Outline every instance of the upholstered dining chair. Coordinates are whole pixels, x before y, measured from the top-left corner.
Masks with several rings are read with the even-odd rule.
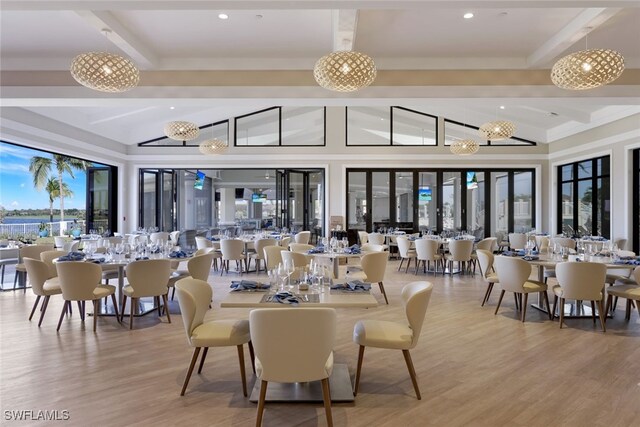
[[[205,281],[207,281],[212,267],[212,263],[215,259],[216,254],[212,252],[205,252],[195,255],[187,261],[187,270],[177,270],[171,272],[167,285],[169,288],[173,288],[171,300],[173,300],[175,293],[175,284],[179,280],[189,277]],[[209,248],[205,250],[213,250],[213,248]]]
[[[405,260],[407,263],[405,270],[405,274],[407,272],[410,265],[412,259],[415,260],[417,255],[415,249],[411,249],[411,242],[408,238],[404,237],[397,238],[397,243],[398,251],[400,259],[400,263],[398,269],[399,272]]]
[[[52,295],[58,295],[62,293],[59,283],[46,283],[49,278],[50,271],[46,264],[38,259],[24,258],[23,262],[34,294],[37,296],[30,314],[29,320],[31,320],[40,301],[41,297],[44,297],[41,307],[41,311],[38,326],[39,328],[41,326],[46,310],[48,306],[49,300]]]
[[[499,256],[494,258],[494,266],[498,277],[498,281],[501,288],[501,292],[498,303],[494,314],[497,314],[506,291],[513,292],[516,296],[516,300],[519,304],[521,309],[521,322],[525,321],[528,297],[528,293],[540,293],[548,309],[550,319],[554,318],[551,310],[550,310],[546,284],[538,281],[528,280],[531,273],[531,266],[528,262],[516,257]],[[524,294],[524,301],[521,299]]]
[[[40,253],[40,260],[46,264],[49,269],[49,280],[53,282],[57,281],[58,273],[56,266],[53,262],[54,259],[58,258],[67,254],[67,252],[59,250],[53,250],[51,251],[45,251]]]
[[[509,233],[508,237],[509,243],[509,247],[513,250],[521,250],[525,248],[528,238],[526,234],[522,233]]]
[[[56,249],[60,249],[61,250],[66,242],[67,242],[67,238],[63,236],[54,236],[54,244]]]
[[[379,245],[385,245],[385,237],[383,234],[377,233],[370,233],[368,236],[368,243]]]
[[[291,242],[291,237],[284,237],[279,241],[279,245],[285,249],[286,250],[288,250],[289,246],[289,245]]]
[[[289,250],[293,252],[303,253],[307,253],[309,250],[314,248],[314,246],[309,244],[295,243],[291,243],[289,246]]]
[[[156,244],[160,242],[164,242],[165,244],[168,240],[169,242],[170,233],[168,232],[155,232],[150,234],[149,238],[151,243]]]
[[[181,232],[176,230],[169,233],[170,240],[174,247],[179,245],[178,240],[179,242],[180,233]]]
[[[471,263],[471,256],[473,249],[473,240],[449,240],[449,253],[445,257],[449,267],[450,274],[453,274],[453,263],[457,261],[460,272],[464,271],[469,269],[468,263]]]
[[[498,282],[498,277],[493,268],[494,261],[495,257],[489,250],[477,249],[476,254],[480,269],[480,272],[482,276],[487,283],[487,287],[481,306],[484,306],[488,301],[492,291],[494,284]]]
[[[257,239],[254,243],[255,252],[250,254],[250,260],[253,259],[256,267],[256,272],[259,273],[260,271],[260,263],[264,264],[266,270],[266,265],[264,253],[264,248],[268,246],[276,246],[277,244],[276,240],[271,238],[267,238],[263,239]]]
[[[367,243],[368,243],[368,233],[365,231],[360,231],[356,232],[358,233],[359,242],[361,246]]]
[[[383,252],[388,248],[384,245],[378,245],[367,243],[360,246],[362,255],[372,252]],[[353,264],[349,263],[349,257],[347,260],[347,274],[358,271],[362,271],[362,267],[359,258],[356,263]]]
[[[493,237],[489,237],[481,240],[476,244],[475,249],[476,251],[480,249],[488,251],[492,253],[498,248],[497,239]],[[475,252],[472,252],[471,257],[471,262],[473,266],[473,272],[475,275],[475,271],[477,262],[477,257]]]
[[[433,284],[422,281],[418,282],[412,282],[404,286],[401,293],[402,302],[404,307],[407,322],[399,323],[381,320],[362,320],[355,323],[353,338],[354,342],[359,345],[359,351],[355,381],[354,396],[358,393],[360,378],[365,347],[369,347],[402,350],[418,401],[421,397],[414,366],[409,351],[416,347],[419,339],[433,288]]]
[[[333,348],[336,336],[337,316],[333,308],[268,308],[251,310],[249,317],[251,341],[255,349],[255,357],[256,375],[261,382],[256,422],[257,427],[262,425],[266,394],[269,382],[287,383],[321,381],[323,394],[324,407],[328,425],[332,427],[331,399],[329,385],[329,379],[333,370]]]
[[[171,273],[170,260],[166,259],[151,259],[145,260],[133,261],[126,266],[126,271],[127,279],[129,284],[123,288],[123,301],[121,309],[121,321],[123,321],[127,298],[131,298],[130,305],[130,310],[129,329],[133,329],[133,322],[136,304],[139,299],[145,297],[154,297],[159,316],[161,312],[160,298],[162,298],[166,311],[168,324],[171,322],[168,306],[168,283]],[[211,258],[209,258],[209,268],[211,263]],[[203,258],[209,255],[202,255]]]
[[[209,310],[209,305],[213,297],[213,292],[211,287],[207,282],[192,278],[180,279],[176,284],[180,309],[189,345],[195,349],[186,375],[180,395],[184,396],[191,376],[201,350],[204,349],[197,373],[201,374],[209,347],[216,347],[236,346],[238,354],[244,396],[247,396],[246,380],[243,345],[248,343],[252,364],[254,363],[254,354],[249,329],[249,322],[245,320],[204,320],[206,314]]]
[[[226,271],[228,275],[229,269],[229,261],[236,261],[236,265],[239,272],[241,275],[243,272],[243,264],[245,263],[246,259],[244,252],[244,241],[237,239],[225,239],[220,241],[222,257],[221,276]]]
[[[67,242],[64,243],[62,250],[68,252],[73,252],[78,250],[79,245],[80,241],[78,240],[75,241]]]
[[[614,240],[614,244],[617,245],[618,249],[621,250],[625,250],[627,239],[625,238],[618,238]]]
[[[101,298],[111,296],[114,307],[116,318],[119,319],[118,307],[115,295],[116,290],[114,286],[104,285],[100,285],[101,277],[101,266],[97,264],[88,262],[68,261],[55,263],[64,302],[56,331],[59,331],[65,314],[70,308],[72,301],[77,301],[82,321],[84,321],[85,315],[85,301],[93,301],[93,331],[96,332],[98,313],[98,304]]]
[[[600,263],[584,262],[564,262],[556,265],[556,275],[559,284],[553,287],[554,297],[553,313],[555,314],[559,299],[560,304],[559,315],[560,328],[562,328],[564,319],[564,308],[565,300],[591,301],[592,315],[594,325],[596,321],[595,312],[595,305],[598,304],[598,311],[603,332],[606,332],[604,316],[604,308],[602,303],[603,297],[603,289],[605,285],[606,270],[606,266]]]
[[[263,249],[265,260],[266,267],[265,267],[267,271],[271,270],[277,267],[282,261],[281,252],[288,250],[284,247],[280,246],[268,246]]]
[[[294,239],[295,243],[302,244],[309,244],[311,233],[310,231],[301,231],[294,236]]]
[[[383,251],[385,252],[371,252],[364,254],[361,258],[361,265],[362,271],[347,274],[347,280],[352,280],[356,279],[372,283],[378,283],[380,290],[384,297],[386,304],[388,304],[388,300],[383,283],[389,256],[389,252]]]
[[[25,258],[40,260],[40,254],[43,252],[53,250],[54,244],[39,244],[37,245],[31,245],[23,246],[19,251],[19,256],[18,263],[15,268],[14,284],[13,289],[16,289],[16,286],[19,279],[24,288],[26,293],[26,279],[28,275],[24,261]]]
[[[291,262],[295,268],[301,267],[305,267],[310,264],[311,258],[301,253],[289,251],[282,251],[281,253],[282,259],[284,263]]]
[[[439,245],[438,241],[429,239],[419,239],[415,241],[416,261],[415,276],[417,274],[420,263],[423,263],[423,270],[426,274],[427,269],[431,269],[431,262],[434,262],[434,273],[437,273],[438,266],[442,264],[442,271],[444,275],[443,257],[438,251]]]
[[[634,301],[640,317],[640,266],[634,269],[633,274],[633,279],[621,279],[615,282],[613,286],[607,288],[607,292],[608,296],[607,300],[605,313],[609,313],[612,307],[612,302],[613,298],[623,298],[627,299],[625,315],[625,320],[630,320],[632,302]],[[605,324],[606,322],[606,315],[605,317]]]
[[[209,248],[213,248],[213,242],[203,236],[196,236],[195,238],[196,248],[199,249]]]

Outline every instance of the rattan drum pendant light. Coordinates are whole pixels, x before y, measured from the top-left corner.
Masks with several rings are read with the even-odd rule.
[[[211,155],[215,155],[224,153],[227,150],[228,146],[225,142],[221,140],[216,138],[212,138],[203,142],[199,145],[199,149],[202,154]]]
[[[453,154],[460,155],[471,155],[476,153],[479,149],[479,144],[475,140],[471,139],[464,139],[462,140],[457,140],[453,142],[450,146],[450,150]]]
[[[497,120],[495,121],[487,122],[480,126],[479,131],[480,135],[484,138],[492,141],[508,139],[514,135],[515,131],[515,126],[512,122],[501,120]]]
[[[84,86],[94,90],[113,93],[124,92],[135,88],[139,82],[139,72],[137,68],[130,59],[123,57],[119,55],[105,52],[91,52],[77,55],[73,60],[70,67],[70,71],[73,77],[76,81]],[[103,32],[107,37],[111,30],[104,29]]]
[[[164,128],[164,132],[167,137],[179,141],[187,141],[192,140],[198,137],[199,133],[199,129],[197,125],[193,123],[185,121],[174,121],[166,124]]]
[[[353,92],[368,86],[375,80],[377,73],[376,67],[372,58],[365,54],[354,51],[338,51],[322,57],[316,63],[314,69],[314,78],[321,87],[331,90],[341,92]]]

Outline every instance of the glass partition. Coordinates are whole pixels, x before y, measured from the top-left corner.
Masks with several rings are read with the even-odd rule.
[[[145,228],[157,226],[156,218],[157,208],[156,200],[157,198],[157,178],[158,174],[157,171],[143,171],[141,181],[142,188],[141,203],[141,217],[140,226]]]
[[[468,232],[478,238],[485,238],[485,172],[466,171],[466,195],[467,217],[466,228]]]
[[[429,146],[437,146],[437,117],[400,107],[392,107],[391,112],[392,116],[391,120],[392,128],[392,145]]]
[[[347,146],[369,146],[390,145],[390,107],[346,107],[347,123]]]
[[[280,109],[276,107],[236,118],[235,119],[235,146],[275,146],[279,145],[280,137]]]
[[[492,211],[494,216],[493,227],[494,233],[502,233],[505,238],[507,233],[510,231],[509,224],[510,214],[509,193],[508,172],[492,172],[491,175],[492,180],[493,196],[494,203]]]
[[[515,232],[520,232],[524,233],[530,231],[534,228],[533,219],[534,202],[532,188],[533,176],[532,172],[524,171],[526,172],[518,172],[514,173],[514,187],[513,218],[514,224],[512,228]]]
[[[282,107],[281,112],[281,122],[282,130],[281,145],[286,146],[320,146],[325,145],[325,108],[321,107]]]
[[[178,141],[164,136],[147,141],[139,143],[138,146],[148,147],[161,146],[197,146],[206,140],[214,138],[221,140],[228,144],[229,142],[229,123],[227,119],[223,121],[209,124],[200,127],[200,131],[198,137],[189,141]]]

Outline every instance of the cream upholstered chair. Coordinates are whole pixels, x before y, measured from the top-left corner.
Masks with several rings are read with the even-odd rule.
[[[439,245],[438,241],[429,239],[419,239],[415,241],[416,261],[416,266],[415,273],[417,276],[418,269],[421,262],[423,263],[423,270],[426,274],[427,269],[431,270],[431,262],[434,262],[435,269],[433,273],[437,273],[438,265],[441,265],[443,260],[442,254],[438,253],[438,249]],[[444,275],[444,265],[442,265],[442,270]]]
[[[554,244],[571,249],[576,249],[576,242],[574,239],[565,237],[555,237],[551,239],[551,244]]]
[[[82,321],[84,321],[85,313],[85,301],[93,301],[94,308],[93,325],[93,331],[96,331],[98,312],[98,304],[101,298],[111,296],[114,307],[116,318],[119,319],[118,307],[115,295],[116,290],[114,286],[104,285],[100,285],[101,275],[101,266],[97,264],[88,262],[82,262],[69,261],[56,263],[60,287],[62,291],[62,296],[65,302],[58,323],[57,330],[58,332],[65,314],[70,308],[72,301],[77,301]]]
[[[168,307],[168,283],[171,272],[169,259],[151,259],[145,260],[133,261],[126,266],[126,271],[127,279],[129,284],[123,288],[123,301],[121,309],[121,321],[123,320],[127,299],[131,298],[130,309],[129,329],[133,329],[133,322],[136,302],[143,297],[154,297],[159,316],[160,314],[160,297],[162,297],[167,316],[167,321],[171,323]],[[209,257],[209,267],[211,262]],[[203,258],[208,255],[202,255]]]
[[[370,233],[368,236],[368,243],[379,245],[384,245],[385,243],[385,236],[379,233]]]
[[[309,244],[295,243],[291,243],[289,246],[289,250],[293,252],[302,253],[307,253],[309,250],[314,248],[314,246]]]
[[[169,233],[170,240],[173,245],[174,246],[178,246],[178,243],[180,235],[180,231],[173,231]]]
[[[555,313],[559,298],[560,303],[559,318],[560,328],[562,328],[564,317],[564,305],[566,299],[581,301],[591,301],[592,315],[595,325],[595,306],[597,301],[600,320],[603,332],[606,332],[604,317],[604,308],[602,303],[603,297],[603,289],[605,284],[606,266],[600,263],[582,262],[564,262],[556,265],[556,275],[559,284],[552,288],[554,293],[554,304],[553,313]]]
[[[173,299],[175,292],[175,284],[179,280],[190,277],[204,281],[207,281],[211,270],[213,260],[216,255],[212,252],[205,253],[196,253],[192,258],[187,261],[187,270],[179,270],[171,272],[167,285],[168,287],[173,288],[171,299]],[[213,250],[213,248],[206,249],[202,251]]]
[[[453,263],[457,261],[460,272],[464,269],[468,269],[468,264],[471,260],[471,256],[473,249],[473,240],[450,240],[449,245],[449,254],[446,255],[446,259],[449,265],[450,274],[453,274]]]
[[[389,349],[402,350],[417,398],[421,400],[421,396],[414,367],[411,359],[410,350],[416,347],[422,328],[426,312],[433,288],[433,284],[426,282],[411,282],[403,287],[401,296],[407,319],[407,323],[400,323],[378,320],[366,320],[358,321],[354,328],[353,339],[355,343],[359,345],[359,352],[355,382],[354,395],[358,393],[362,365],[365,347],[372,347]]]
[[[480,249],[480,250],[484,250],[488,251],[492,253],[497,249],[497,239],[493,237],[491,237],[480,240],[475,246],[476,251]],[[473,272],[475,273],[476,266],[477,262],[477,258],[476,253],[472,252],[471,257],[471,261],[474,268]]]
[[[365,255],[363,254],[374,252],[383,252],[387,249],[385,245],[376,245],[368,243],[364,243],[366,244],[361,245],[361,254]],[[362,271],[362,267],[359,261],[355,264],[349,264],[349,258],[347,258],[347,273],[358,271]]]
[[[21,283],[24,287],[26,293],[26,278],[28,274],[24,262],[24,258],[30,258],[40,260],[40,254],[45,251],[50,251],[54,249],[54,244],[39,244],[37,245],[31,245],[23,246],[19,251],[19,256],[18,263],[16,266],[13,289],[16,289],[16,287],[19,277],[21,277]]]
[[[253,259],[255,263],[256,268],[256,272],[259,273],[260,267],[261,262],[265,264],[265,268],[266,270],[266,265],[264,253],[264,248],[268,246],[276,246],[277,244],[276,240],[271,238],[267,238],[261,239],[256,240],[254,246],[256,251],[250,255],[250,260]]]
[[[328,425],[332,427],[331,399],[328,379],[333,371],[333,350],[336,334],[337,318],[335,310],[331,308],[268,308],[251,310],[249,319],[251,340],[255,349],[256,376],[261,380],[260,391],[257,413],[256,426],[261,427],[267,389],[269,382],[287,383],[321,381],[324,405]]]
[[[62,249],[64,245],[67,241],[67,238],[63,236],[54,236],[54,245],[56,249]]]
[[[480,271],[482,276],[487,282],[487,287],[481,306],[484,306],[488,301],[493,288],[494,284],[498,282],[498,278],[497,274],[493,271],[494,258],[495,260],[493,253],[487,250],[479,249],[476,252],[478,262],[480,266]]]
[[[123,243],[123,239],[124,240],[122,236],[111,236],[106,239],[111,245],[115,245]],[[140,240],[144,240],[144,242],[145,244],[147,240],[147,236],[142,236],[145,238]]]
[[[528,238],[526,234],[522,233],[509,233],[508,237],[509,243],[509,247],[513,250],[520,250],[525,248],[527,241]]]
[[[243,271],[243,263],[245,263],[246,259],[244,252],[244,241],[237,239],[225,239],[220,241],[222,257],[221,276],[225,271],[229,273],[229,261],[234,260],[236,263],[237,268],[242,275]]]
[[[198,371],[199,375],[202,370],[209,347],[237,346],[244,397],[247,395],[243,345],[248,343],[252,362],[254,361],[253,349],[250,341],[249,324],[248,320],[204,320],[206,314],[213,297],[213,291],[207,282],[192,278],[185,278],[176,283],[179,304],[182,315],[183,322],[189,344],[195,348],[180,395],[184,395],[201,349],[204,348]]]
[[[302,244],[309,244],[311,233],[310,231],[301,231],[294,236],[294,239],[295,243]]]
[[[550,244],[550,238],[546,236],[536,236],[536,246],[540,254],[545,254],[549,252]]]
[[[617,245],[618,249],[620,250],[624,250],[626,246],[627,240],[626,238],[618,238],[614,240],[614,244]]]
[[[365,244],[369,243],[368,238],[368,233],[365,231],[359,231],[357,232],[358,234],[359,242],[361,246]]]
[[[496,231],[496,242],[498,247],[498,251],[503,251],[504,249],[505,248],[509,246],[508,235],[508,233],[501,231]]]
[[[69,242],[65,242],[64,246],[63,244],[62,250],[68,252],[73,252],[78,250],[79,245],[80,241],[73,241]]]
[[[397,240],[398,251],[400,259],[400,263],[398,269],[399,272],[401,268],[404,261],[408,261],[405,269],[405,273],[407,272],[410,265],[412,259],[415,260],[417,255],[415,249],[411,249],[411,243],[408,238],[404,237],[398,237]]]
[[[364,254],[361,258],[361,263],[362,271],[347,274],[347,280],[354,280],[354,279],[372,283],[378,283],[380,290],[384,297],[386,304],[388,304],[388,299],[385,291],[383,282],[387,264],[388,263],[389,253],[385,251],[383,252],[371,252]]]
[[[633,280],[629,279],[621,279],[616,281],[615,285],[607,288],[607,292],[608,296],[605,313],[609,313],[612,305],[612,301],[613,297],[617,298],[621,297],[627,299],[625,315],[625,320],[630,321],[632,301],[634,301],[640,317],[640,267],[636,267],[633,272]]]
[[[516,296],[516,301],[519,302],[522,312],[521,319],[524,323],[526,314],[528,295],[530,293],[540,293],[546,304],[550,319],[554,318],[551,310],[550,310],[546,284],[538,281],[528,280],[531,273],[531,265],[527,262],[519,258],[503,256],[499,256],[494,258],[494,266],[496,270],[501,291],[498,303],[494,314],[497,314],[506,291],[514,292]],[[520,300],[522,295],[524,295],[524,301]]]
[[[289,247],[290,242],[291,244],[291,237],[284,237],[279,241],[279,245],[287,250]]]
[[[152,243],[156,244],[160,242],[164,242],[165,243],[169,241],[170,233],[166,232],[155,232],[150,234],[149,238],[151,243]]]
[[[263,248],[264,255],[265,261],[266,266],[265,267],[267,271],[271,270],[275,268],[282,262],[281,252],[288,250],[284,247],[280,246],[268,246]]]
[[[212,248],[213,248],[213,242],[203,236],[197,236],[195,237],[196,247],[197,249]]]
[[[40,253],[40,260],[46,264],[50,271],[49,276],[49,281],[55,282],[58,276],[58,272],[56,266],[53,262],[53,260],[59,257],[63,256],[67,254],[67,252],[59,250],[53,250],[51,251],[44,251]]]
[[[41,312],[38,327],[40,327],[44,317],[48,304],[49,300],[52,295],[57,295],[63,293],[58,283],[45,283],[49,278],[50,271],[46,264],[40,260],[29,258],[25,258],[24,263],[32,288],[33,292],[37,297],[30,314],[29,319],[30,321],[32,319],[41,297],[44,297],[41,307]]]
[[[305,267],[310,264],[311,259],[303,254],[301,253],[289,251],[282,251],[281,253],[282,259],[284,263],[291,262],[296,268],[301,267]]]

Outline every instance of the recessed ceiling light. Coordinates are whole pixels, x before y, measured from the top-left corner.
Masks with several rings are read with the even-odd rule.
[[[229,18],[229,16],[228,15],[224,13],[220,13],[218,16],[219,19],[225,20]]]
[[[505,106],[504,105],[500,105],[499,108],[503,110],[505,109]]]
[[[168,107],[171,109],[169,110],[173,110],[176,108],[173,106]]]
[[[464,20],[465,19],[470,19],[474,17],[474,14],[470,12],[468,12],[463,15]]]

